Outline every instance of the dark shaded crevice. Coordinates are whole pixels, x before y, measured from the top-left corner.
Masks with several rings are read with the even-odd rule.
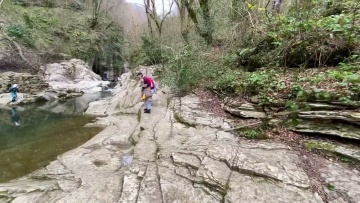
[[[165,202],[164,197],[163,191],[161,185],[161,178],[159,172],[159,167],[157,163],[156,164],[156,168],[157,172],[156,170],[157,180],[161,196],[162,202],[163,203]]]
[[[190,182],[199,184],[204,186],[208,188],[210,189],[208,190],[221,194],[225,193],[224,192],[224,190],[220,187],[218,185],[209,183],[203,180],[199,181],[197,181],[188,177],[184,176],[181,174],[180,174],[175,170],[174,169],[174,173],[178,176],[185,179],[190,181]]]
[[[225,203],[226,201],[226,196],[229,189],[231,176],[232,176],[233,171],[232,169],[229,175],[228,179],[225,185],[224,192],[222,195],[222,198],[221,203]]]
[[[148,170],[148,164],[146,167],[146,172],[144,176],[144,178],[142,178],[141,182],[139,184],[136,197],[135,202],[137,203],[138,201],[139,196],[141,188],[141,185],[142,187],[144,180],[145,182],[145,178]]]
[[[234,171],[232,168],[234,168],[234,167],[238,160],[238,156],[239,150],[237,150],[235,156],[233,160],[232,166],[228,166],[230,165],[227,166],[231,169],[231,171],[229,175],[228,179],[225,185],[225,191],[222,198],[222,203],[225,203],[226,201],[226,196],[230,186],[230,183],[231,177]],[[227,164],[227,161],[226,162]]]
[[[273,177],[260,173],[250,170],[240,168],[236,167],[234,167],[230,170],[237,172],[238,172],[245,175],[258,177],[262,178],[269,179],[273,180],[277,182],[283,183],[283,181],[274,177]],[[302,187],[301,189],[303,189]]]
[[[360,147],[360,137],[359,139],[355,139],[343,137],[339,137],[339,136],[326,133],[327,134],[323,133],[307,132],[300,132],[292,130],[295,132],[299,134],[303,135],[307,137],[316,139],[317,140],[333,141],[336,142],[343,144],[353,145],[359,147]]]
[[[191,152],[188,153],[179,151],[180,152],[174,152],[178,154],[182,154],[184,155],[196,157],[199,161],[200,163],[200,165],[203,160],[203,157],[198,157],[200,156]],[[184,162],[185,167],[190,167],[196,170],[199,170],[197,169],[201,166],[197,167],[197,168],[189,164],[185,163]],[[174,161],[173,158],[174,160],[173,155],[171,155],[172,161],[173,159],[173,165],[178,166],[182,166],[181,164],[175,163],[175,159]]]

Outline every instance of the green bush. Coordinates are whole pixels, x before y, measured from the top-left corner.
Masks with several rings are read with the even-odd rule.
[[[160,43],[156,40],[146,36],[142,36],[141,38],[142,40],[142,44],[141,49],[145,55],[147,57],[145,58],[144,59],[144,65],[152,65],[156,64],[163,63],[165,62],[167,58],[166,55],[166,49],[163,48]]]
[[[12,24],[8,26],[7,29],[6,29],[9,36],[14,37],[18,39],[29,46],[32,47],[33,45],[31,34],[31,33],[28,27],[24,25],[20,24]]]
[[[164,83],[172,87],[175,91],[182,92],[188,92],[193,88],[199,85],[204,76],[205,64],[201,58],[198,52],[192,47],[188,46],[181,52],[177,54],[172,55],[166,65],[168,68],[164,78]]]
[[[269,24],[263,24],[263,29],[262,36],[255,46],[247,46],[243,47],[238,51],[239,63],[250,71],[266,66],[312,67],[331,66],[337,65],[339,62],[343,62],[360,44],[360,27],[357,22],[360,17],[360,9],[356,9],[355,2],[350,1],[342,4],[344,8],[342,12],[334,15],[324,16],[321,14],[325,7],[320,7],[318,2],[311,2],[314,4],[312,9],[295,10],[287,12],[277,18],[273,18]]]

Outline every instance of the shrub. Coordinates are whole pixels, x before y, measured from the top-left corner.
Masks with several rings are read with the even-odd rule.
[[[24,25],[20,24],[12,24],[7,27],[7,32],[9,36],[14,37],[18,39],[29,46],[33,46],[32,38],[31,37],[31,33],[28,27]]]

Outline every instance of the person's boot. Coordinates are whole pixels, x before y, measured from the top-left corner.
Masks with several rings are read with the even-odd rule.
[[[144,114],[147,110],[147,109],[146,107],[144,110]]]
[[[143,112],[146,113],[150,114],[150,109],[147,109]]]

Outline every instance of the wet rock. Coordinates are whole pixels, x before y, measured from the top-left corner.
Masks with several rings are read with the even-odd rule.
[[[43,95],[43,94],[34,95],[21,93],[18,93],[17,98],[18,99],[14,102],[11,102],[11,97],[10,93],[2,93],[4,94],[0,94],[0,106],[13,106],[22,104],[26,104],[33,103],[39,101],[45,101],[46,99]]]
[[[250,103],[236,104],[232,103],[228,103],[223,105],[224,110],[234,115],[239,116],[245,118],[265,118],[267,117],[266,113],[255,107],[256,106]]]

